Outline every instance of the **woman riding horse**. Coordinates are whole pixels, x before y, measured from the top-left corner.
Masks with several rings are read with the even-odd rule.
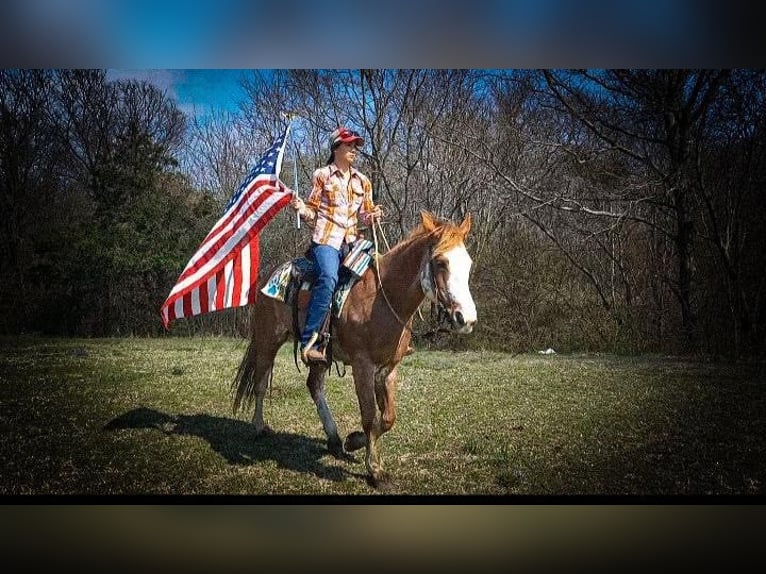
[[[315,345],[322,325],[331,306],[332,297],[337,281],[342,254],[357,237],[357,221],[360,216],[364,224],[372,225],[382,214],[380,207],[373,204],[371,183],[367,177],[351,166],[357,157],[357,151],[364,143],[364,139],[355,132],[339,126],[330,136],[331,154],[326,166],[315,170],[312,179],[312,190],[305,203],[296,196],[291,204],[304,221],[314,226],[310,253],[316,267],[318,275],[312,289],[305,326],[301,338],[301,356],[304,363],[325,362],[325,353]]]
[[[327,370],[324,364],[310,363],[307,385],[328,439],[328,448],[336,457],[344,457],[346,452],[366,447],[365,462],[369,477],[375,486],[385,479],[377,447],[378,438],[393,426],[396,417],[395,398],[399,363],[406,354],[412,335],[412,319],[426,297],[448,315],[453,331],[470,334],[477,319],[476,308],[468,286],[471,262],[463,242],[471,226],[471,219],[468,215],[459,226],[422,212],[420,226],[380,258],[377,266],[368,269],[350,291],[339,317],[335,319],[333,352],[335,359],[350,365],[360,408],[362,431],[352,432],[342,443],[335,421],[325,398],[324,383]],[[255,401],[253,420],[257,434],[273,431],[264,423],[263,402],[272,374],[275,357],[279,349],[293,334],[292,306],[271,297],[260,296],[253,305],[250,343],[232,385],[234,392],[234,411]]]

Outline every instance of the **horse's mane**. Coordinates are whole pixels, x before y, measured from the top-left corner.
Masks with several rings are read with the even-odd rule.
[[[429,236],[433,237],[433,245],[434,255],[439,255],[458,245],[464,241],[464,237],[463,233],[459,227],[453,223],[447,220],[433,216],[433,221],[436,225],[435,229],[429,231],[421,224],[412,230],[402,243],[402,246],[407,245],[421,238]]]

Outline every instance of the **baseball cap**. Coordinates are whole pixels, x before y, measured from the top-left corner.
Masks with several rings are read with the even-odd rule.
[[[331,134],[330,139],[331,149],[333,149],[342,143],[347,143],[356,142],[359,147],[364,146],[364,139],[356,132],[343,127],[339,127]]]

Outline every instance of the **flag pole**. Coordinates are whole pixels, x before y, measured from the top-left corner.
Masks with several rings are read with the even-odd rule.
[[[297,197],[298,179],[298,171],[297,166],[298,158],[297,153],[298,155],[297,143],[296,145],[294,141],[294,183],[293,192]],[[297,229],[301,229],[301,224],[300,213],[296,210],[296,223]]]
[[[292,191],[294,197],[299,197],[297,190],[298,183],[297,158],[297,145],[294,145],[293,159],[294,165],[294,183]],[[297,117],[295,113],[291,111],[283,112],[283,115],[287,118],[288,122],[288,127],[290,127],[294,118]],[[299,229],[301,228],[301,224],[300,213],[296,210],[296,228]],[[284,143],[287,145],[287,142]]]

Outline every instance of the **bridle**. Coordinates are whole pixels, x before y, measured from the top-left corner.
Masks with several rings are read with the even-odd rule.
[[[403,327],[411,332],[413,336],[421,336],[428,337],[440,332],[449,332],[449,329],[442,326],[450,321],[449,307],[451,306],[451,297],[446,293],[444,288],[436,278],[435,268],[436,262],[433,253],[433,247],[429,247],[420,268],[419,277],[421,287],[425,295],[437,309],[437,320],[435,325],[427,331],[417,332],[410,326],[411,321],[405,322],[396,311],[388,298],[382,283],[379,264],[379,252],[376,225],[380,228],[381,236],[386,239],[379,221],[375,221],[372,226],[373,240],[375,252],[373,260],[379,288],[384,300],[392,314]]]
[[[432,246],[427,253],[427,260],[421,264],[420,281],[422,290],[426,296],[437,308],[440,314],[445,314],[448,316],[451,308],[454,302],[452,297],[447,290],[442,280],[436,278],[440,276],[437,268],[439,265],[433,253]]]

